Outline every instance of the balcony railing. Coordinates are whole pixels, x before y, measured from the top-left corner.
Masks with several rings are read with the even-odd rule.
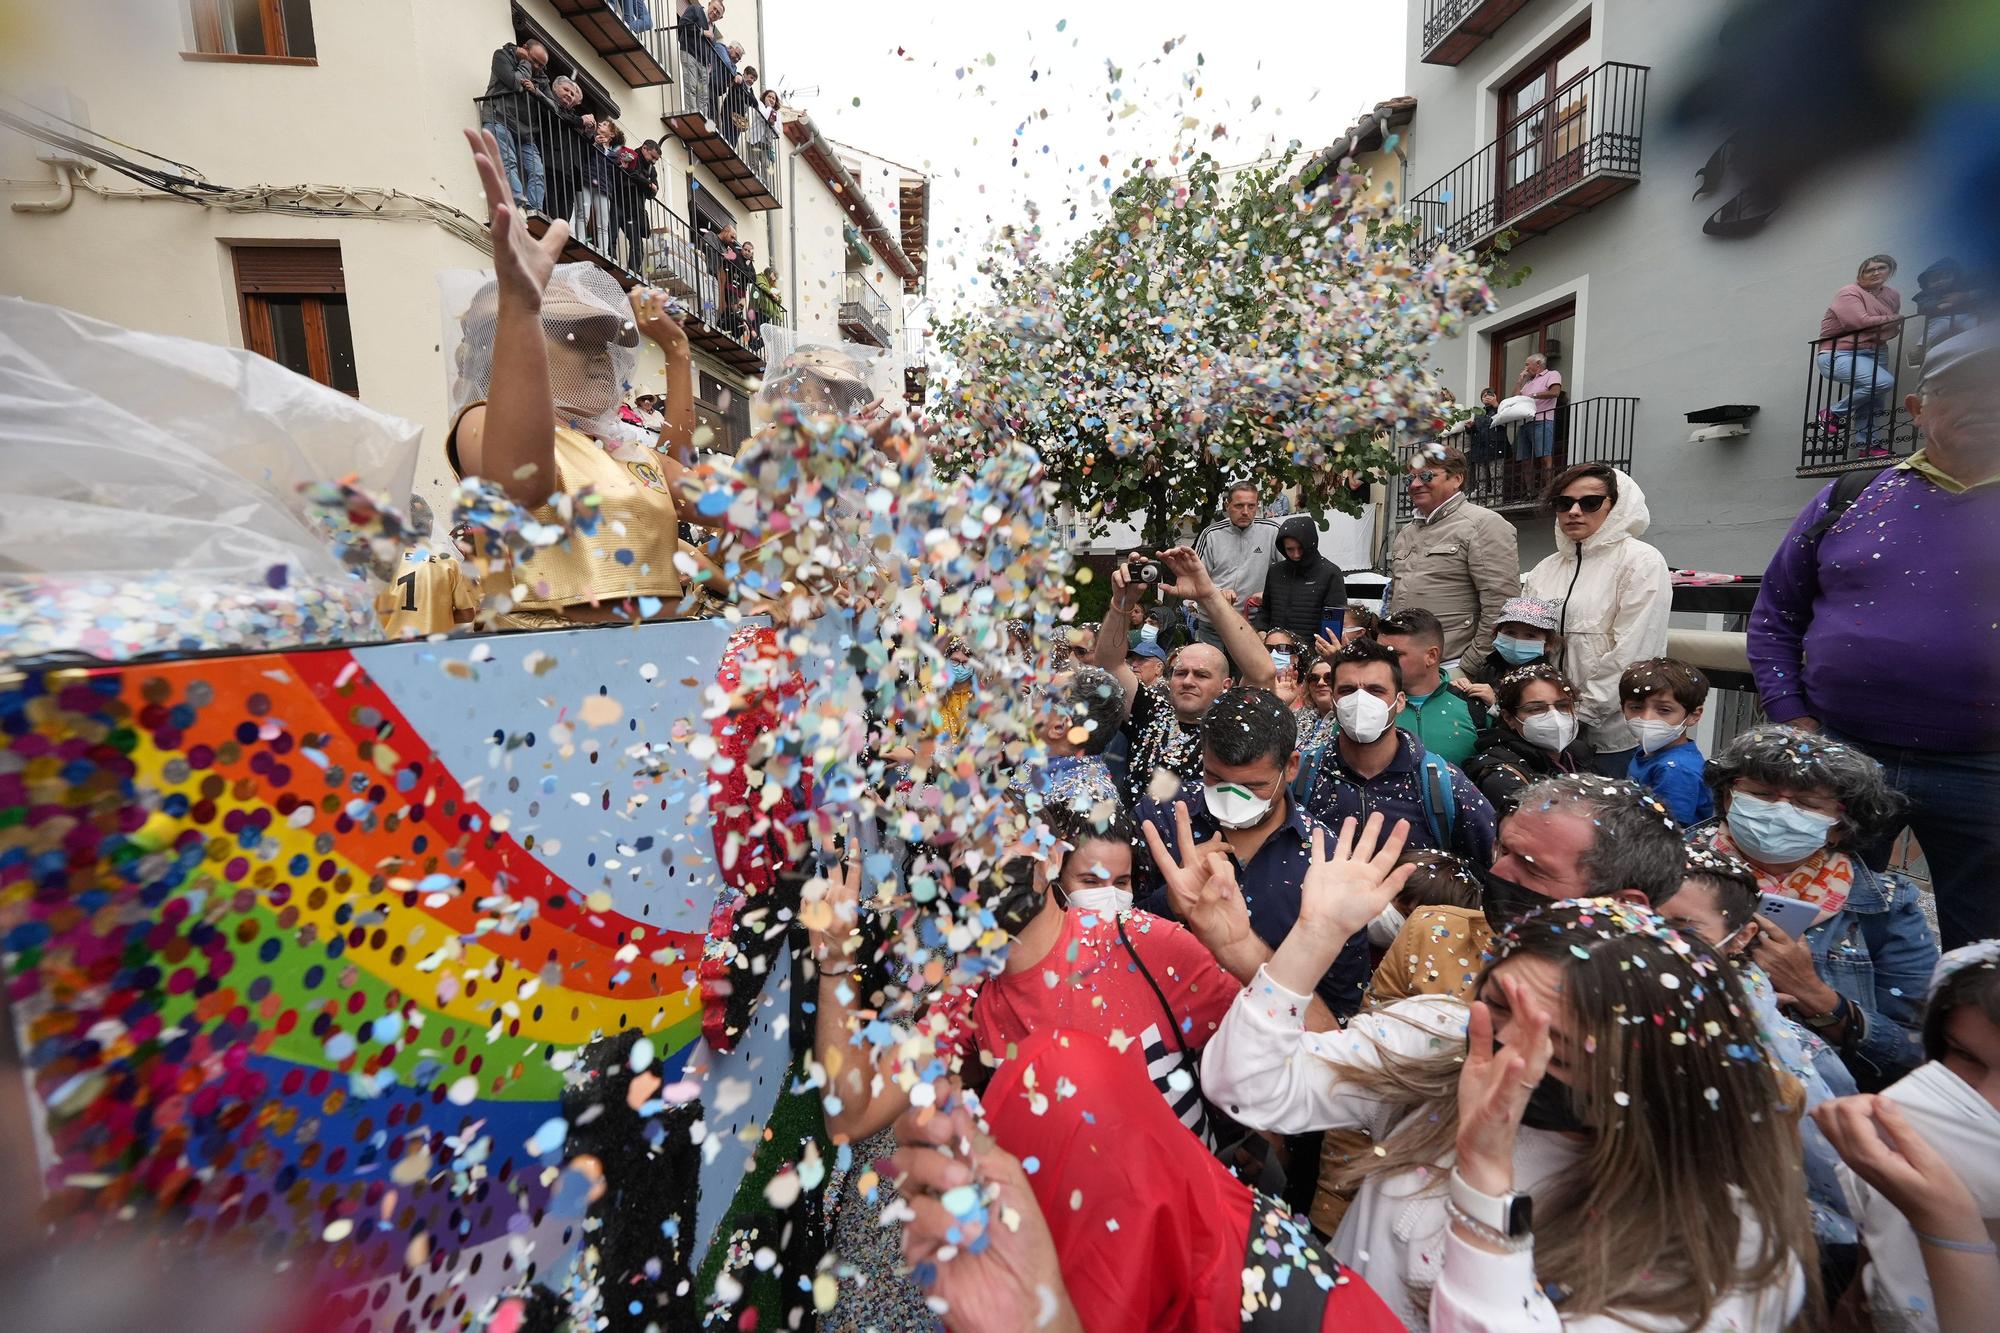
[[[1451,437],[1448,444],[1469,456],[1469,472],[1464,490],[1472,501],[1499,512],[1525,513],[1535,510],[1549,481],[1564,468],[1575,463],[1600,462],[1629,472],[1632,462],[1638,397],[1596,397],[1559,405],[1551,422],[1525,422],[1503,429],[1504,439],[1492,442],[1505,453],[1481,457],[1469,431]],[[1393,484],[1396,522],[1408,522],[1413,514],[1402,472]],[[1398,443],[1398,462],[1405,471],[1423,441]],[[1544,439],[1549,452],[1536,456]]]
[[[733,79],[726,62],[704,38],[698,42],[682,42],[683,29],[661,29],[658,34],[674,81],[667,95],[666,125],[749,211],[778,209],[778,133],[766,119],[755,89]]]
[[[1423,63],[1455,66],[1499,29],[1501,25],[1525,4],[1527,0],[1427,0],[1421,43]]]
[[[782,303],[757,287],[754,263],[709,231],[698,232],[660,201],[642,178],[624,169],[554,103],[528,93],[476,99],[480,123],[504,132],[503,157],[511,151],[522,196],[530,203],[529,229],[540,237],[558,217],[571,223],[571,238],[562,258],[599,264],[628,288],[643,282],[670,291],[688,308],[684,322],[691,344],[738,371],[757,372],[763,367],[762,325],[785,322]]]
[[[1609,62],[1579,75],[1543,104],[1507,125],[1503,133],[1411,200],[1406,210],[1419,227],[1419,243],[1470,251],[1488,243],[1505,230],[1528,235],[1544,232],[1638,182],[1648,67]]]
[[[648,0],[551,0],[556,11],[567,18],[592,47],[632,88],[660,86],[669,82],[671,68],[667,54],[670,30],[656,27]],[[655,0],[664,6],[669,0]]]
[[[1919,383],[1923,349],[1970,325],[1968,321],[1948,315],[1913,315],[1870,331],[1853,332],[1814,339],[1809,346],[1808,375],[1799,477],[1826,476],[1860,468],[1885,466],[1922,448],[1921,430],[1905,409],[1904,399]]]
[[[861,273],[850,272],[845,275],[843,297],[839,312],[839,326],[844,335],[857,341],[864,341],[885,349],[891,346],[893,317],[891,305]]]

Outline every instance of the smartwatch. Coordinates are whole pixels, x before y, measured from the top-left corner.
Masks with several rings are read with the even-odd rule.
[[[1516,1191],[1496,1196],[1474,1189],[1454,1167],[1450,1177],[1449,1196],[1452,1205],[1476,1223],[1510,1240],[1525,1239],[1532,1232],[1532,1197]]]

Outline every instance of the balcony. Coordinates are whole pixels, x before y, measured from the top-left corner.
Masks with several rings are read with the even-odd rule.
[[[655,87],[671,82],[667,52],[670,30],[654,28],[645,0],[550,0],[557,13],[565,17],[611,67],[633,88]]]
[[[1421,40],[1422,63],[1456,66],[1491,36],[1525,4],[1527,0],[1427,0]]]
[[[1471,500],[1497,512],[1526,515],[1538,509],[1542,491],[1560,470],[1574,463],[1601,462],[1628,472],[1631,468],[1638,397],[1596,397],[1559,405],[1554,418],[1553,457],[1541,459],[1514,456],[1529,453],[1528,422],[1509,428],[1509,457],[1472,460],[1464,490]],[[1410,522],[1412,509],[1406,488],[1399,477],[1393,486],[1396,523]],[[1422,441],[1398,444],[1398,465],[1406,470]],[[1470,448],[1469,436],[1462,433],[1451,438],[1450,445],[1463,451]]]
[[[893,311],[889,303],[860,273],[850,272],[845,275],[843,298],[839,309],[838,322],[842,334],[850,339],[886,349],[892,344]]]
[[[926,329],[921,326],[906,326],[903,331],[902,348],[904,364],[905,401],[914,407],[921,407],[926,397],[928,381],[928,354],[926,344]]]
[[[678,29],[660,29],[656,34],[666,62],[675,73],[662,119],[668,128],[746,209],[753,212],[779,209],[777,133],[764,117],[751,92],[731,81],[710,47],[682,46]]]
[[[571,221],[571,236],[562,255],[563,261],[597,263],[628,288],[644,283],[668,291],[687,308],[682,322],[692,345],[726,366],[746,374],[761,373],[764,362],[762,325],[785,322],[783,304],[756,286],[754,264],[723,246],[713,232],[695,232],[630,173],[622,169],[552,103],[528,94],[475,99],[480,123],[510,125],[517,142],[517,159],[530,156],[542,164],[542,207],[529,211],[530,232],[542,237],[557,217]],[[525,178],[524,192],[535,193]]]
[[[1405,210],[1418,227],[1418,244],[1426,248],[1443,245],[1459,251],[1480,250],[1506,231],[1526,236],[1544,233],[1639,182],[1647,67],[1608,62],[1579,75],[1546,102],[1508,126],[1502,136],[1481,149],[1411,200]]]
[[[1800,461],[1796,476],[1823,477],[1859,469],[1885,467],[1923,447],[1920,428],[1904,409],[1904,397],[1917,388],[1921,375],[1919,342],[1934,343],[1960,330],[1954,317],[1912,315],[1865,335],[1851,333],[1815,339],[1809,345],[1808,376]]]

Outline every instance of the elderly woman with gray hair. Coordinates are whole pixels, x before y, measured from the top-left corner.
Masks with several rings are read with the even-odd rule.
[[[1767,724],[1741,734],[1708,761],[1705,776],[1720,817],[1689,832],[1691,842],[1742,858],[1755,874],[1762,900],[1746,955],[1769,975],[1784,1004],[1804,1026],[1835,1049],[1863,1091],[1877,1091],[1919,1064],[1922,997],[1940,953],[1914,884],[1901,876],[1873,871],[1850,848],[1867,843],[1896,819],[1902,800],[1887,784],[1880,764],[1859,750],[1820,735]],[[1790,913],[1791,929],[1773,921]]]

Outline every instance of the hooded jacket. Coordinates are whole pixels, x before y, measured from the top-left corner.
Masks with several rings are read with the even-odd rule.
[[[1319,553],[1319,526],[1310,515],[1293,515],[1279,525],[1276,546],[1280,556],[1270,568],[1263,590],[1263,600],[1252,623],[1260,630],[1284,629],[1308,646],[1321,631],[1323,614],[1327,609],[1344,609],[1347,600],[1343,574],[1339,567]],[[1298,540],[1304,555],[1296,562],[1282,556],[1284,538]]]
[[[1538,781],[1588,770],[1591,753],[1580,736],[1555,757],[1499,721],[1480,735],[1476,754],[1462,766],[1464,771],[1501,816],[1511,812],[1516,794]]]
[[[1671,587],[1666,561],[1657,549],[1637,539],[1649,527],[1650,517],[1643,492],[1628,475],[1615,469],[1617,497],[1605,522],[1580,546],[1556,529],[1556,550],[1527,573],[1524,590],[1528,596],[1560,604],[1559,632],[1564,636],[1562,671],[1579,693],[1577,715],[1590,748],[1599,753],[1627,750],[1639,742],[1622,717],[1618,692],[1619,679],[1628,665],[1666,653]]]

